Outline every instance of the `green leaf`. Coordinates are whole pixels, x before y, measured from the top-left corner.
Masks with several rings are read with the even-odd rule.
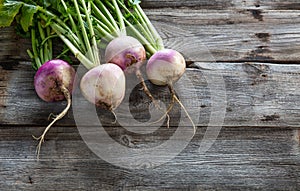
[[[30,26],[32,26],[33,22],[34,15],[38,10],[39,7],[34,5],[24,4],[22,8],[22,13],[21,13],[22,15],[21,16],[20,23],[24,31],[27,32]]]
[[[19,11],[23,4],[23,2],[18,1],[4,0],[0,0],[0,16],[1,14],[0,21],[0,27],[6,27],[10,26],[12,22],[13,22],[15,17],[19,12]]]
[[[30,0],[25,0],[21,1],[15,0],[0,0],[0,16],[1,14],[0,21],[0,27],[5,27],[10,26],[15,19],[20,23],[20,24],[25,32],[27,32],[29,28],[33,24],[34,14],[38,11],[39,7],[35,3]],[[16,19],[17,15],[20,19]]]

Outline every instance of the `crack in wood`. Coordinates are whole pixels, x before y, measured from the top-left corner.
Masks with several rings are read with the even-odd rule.
[[[260,9],[248,9],[248,11],[250,11],[253,17],[258,20],[261,21],[263,21],[263,17],[262,12]]]
[[[261,40],[263,42],[269,42],[270,40],[270,35],[271,37],[270,33],[255,33],[255,36]]]
[[[272,121],[276,121],[280,119],[280,115],[275,113],[276,114],[270,115],[264,115],[262,119],[260,120],[266,122]]]

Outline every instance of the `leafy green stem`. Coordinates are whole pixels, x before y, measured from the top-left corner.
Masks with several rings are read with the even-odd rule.
[[[110,31],[112,32],[116,32],[119,31],[119,27],[112,15],[106,7],[102,2],[102,0],[95,0],[96,4],[103,13],[104,14],[105,14],[107,18],[114,27],[113,28],[114,31]]]
[[[90,69],[94,67],[95,66],[93,62],[92,62],[75,47],[72,42],[61,33],[59,29],[57,24],[53,23],[52,22],[51,26],[53,29],[64,43],[66,44],[77,59],[88,69]]]
[[[123,19],[123,15],[120,9],[116,0],[112,0],[113,5],[115,9],[116,13],[120,28],[120,33],[122,33],[118,35],[126,35],[126,29],[125,24]]]
[[[33,55],[34,61],[35,59],[36,68],[39,68],[42,64],[40,60],[39,55],[37,49],[37,41],[35,31],[32,27],[31,32],[31,40]]]
[[[70,40],[79,50],[83,51],[85,51],[81,49],[81,41],[79,39],[65,23],[59,19],[55,17],[52,17],[53,14],[48,11],[45,12],[48,13],[48,17],[47,18],[47,14],[39,14],[40,18],[42,18],[46,23],[47,21],[46,26],[49,25],[50,25],[56,21],[58,25],[57,26],[57,30],[61,31],[59,32],[67,36]],[[50,19],[50,18],[54,19],[54,21]],[[49,19],[49,15],[51,16]]]
[[[78,42],[82,42],[82,40],[83,42],[82,37],[78,29],[77,25],[76,25],[74,20],[72,14],[69,13],[69,9],[66,4],[64,0],[61,0],[61,2],[68,16],[72,29],[72,31],[74,31],[78,39]],[[85,47],[81,45],[83,43],[79,43],[80,50],[82,51],[86,51]]]
[[[125,22],[128,26],[132,32],[134,32],[137,37],[140,41],[146,48],[151,54],[151,55],[155,53],[156,51],[157,53],[157,51],[149,41],[145,38],[143,36],[129,21],[125,20],[124,20]]]
[[[92,50],[87,32],[85,27],[84,22],[81,16],[81,12],[79,8],[77,0],[73,0],[74,4],[78,17],[79,24],[81,28],[84,42],[87,52],[88,57],[91,61],[95,63],[94,57],[93,57],[94,55],[92,54]]]
[[[90,48],[92,48],[93,62],[96,64],[100,65],[99,50],[98,50],[96,38],[92,23],[92,21],[91,21],[89,12],[87,8],[84,0],[81,0],[83,6],[84,12],[85,13],[88,26],[88,27],[90,34],[92,47]],[[90,8],[90,3],[88,0],[88,2]]]
[[[111,21],[108,20],[108,19],[100,10],[92,1],[91,3],[93,12],[96,17],[102,21],[103,21],[103,24],[107,27],[108,31],[112,32],[116,30],[115,26],[113,25]]]
[[[129,16],[133,20],[135,24],[145,37],[150,43],[156,46],[156,44],[155,40],[152,35],[152,34],[147,25],[145,22],[140,22],[138,18],[142,19],[140,13],[138,12],[136,12],[136,16],[128,9],[124,3],[124,1],[118,0],[119,5],[122,7],[127,14],[125,15],[128,15],[124,18],[128,20]]]
[[[48,43],[47,46],[48,44],[47,50],[48,48],[48,58],[51,59],[52,59],[53,55],[53,50],[52,45],[53,47],[52,42],[52,38],[58,36],[56,35],[51,35],[51,28],[47,26],[46,28],[46,32],[47,36],[44,40],[49,42]],[[43,45],[43,42],[42,43]]]
[[[148,27],[152,34],[155,40],[159,50],[164,48],[163,42],[160,36],[155,29],[151,22],[147,16],[144,12],[142,8],[140,7],[139,3],[138,3],[134,5],[134,10],[138,13],[139,13],[143,21]]]

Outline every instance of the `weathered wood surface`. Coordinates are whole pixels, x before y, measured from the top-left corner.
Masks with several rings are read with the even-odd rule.
[[[162,5],[156,1],[146,1],[146,7],[153,7],[145,11],[162,36],[167,47],[174,47],[185,54],[189,60],[198,61],[211,61],[212,58],[201,55],[198,51],[193,51],[199,46],[210,51],[214,60],[221,61],[233,61],[237,62],[242,61],[267,61],[275,63],[282,62],[299,63],[300,41],[300,4],[295,1],[263,1],[258,5],[259,1],[191,1],[168,1],[163,3],[163,7],[158,8],[154,5]],[[21,60],[28,59],[26,49],[30,47],[29,41],[16,37],[11,27],[7,29],[1,29],[0,38],[2,46],[0,48],[0,60]],[[187,5],[194,7],[177,8],[169,8]],[[220,5],[223,9],[218,9]]]
[[[159,167],[152,169],[133,170],[116,167],[100,159],[89,150],[78,134],[76,128],[69,127],[53,128],[49,134],[43,148],[42,159],[36,162],[34,153],[36,142],[32,141],[31,134],[38,134],[41,128],[31,127],[18,127],[14,128],[2,127],[0,137],[0,157],[1,175],[0,184],[2,190],[196,190],[295,190],[299,190],[300,162],[300,154],[299,143],[296,139],[297,131],[289,129],[274,129],[224,128],[212,148],[206,154],[200,154],[197,150],[204,132],[206,128],[201,128],[188,147],[168,163]]]
[[[216,10],[223,9],[229,9],[237,7],[240,8],[260,8],[280,10],[289,10],[294,9],[299,10],[300,6],[299,1],[295,0],[285,0],[287,1],[281,0],[246,0],[248,1],[242,0],[204,0],[200,1],[196,0],[188,0],[184,1],[172,0],[166,0],[162,4],[160,0],[145,0],[147,1],[142,1],[142,6],[146,8],[163,8],[167,7],[178,8],[201,9],[212,9]]]
[[[189,65],[185,78],[178,82],[176,89],[178,94],[197,124],[196,134],[184,149],[168,162],[155,168],[135,170],[115,166],[99,157],[89,149],[75,124],[74,113],[88,104],[85,100],[75,96],[79,102],[70,112],[51,129],[42,148],[41,159],[38,163],[35,159],[35,150],[37,142],[32,139],[31,135],[39,135],[49,122],[47,119],[50,113],[58,113],[65,107],[65,102],[55,103],[45,103],[36,96],[33,86],[33,71],[28,63],[15,61],[27,61],[26,48],[30,48],[28,40],[17,37],[12,28],[0,29],[0,190],[273,190],[300,190],[300,111],[300,93],[299,89],[300,75],[300,24],[300,3],[296,0],[240,0],[234,1],[208,0],[200,1],[190,0],[186,1],[172,0],[165,1],[145,0],[142,5],[163,38],[166,46],[175,48],[185,55]],[[151,148],[167,142],[177,130],[183,128],[182,133],[191,131],[191,127],[178,127],[178,122],[185,118],[177,104],[170,114],[170,129],[165,128],[165,123],[153,133],[143,134],[146,130],[137,127],[133,133],[118,124],[109,124],[112,120],[112,115],[101,110],[97,112],[104,123],[106,132],[118,143],[131,149]],[[139,124],[149,120],[148,99],[134,82],[128,90],[126,99],[130,99],[130,112],[117,111],[120,120],[135,118]],[[206,153],[198,152],[204,141],[212,130],[218,138]],[[151,89],[158,90],[162,95],[162,101],[169,102],[167,89],[154,87],[148,84]],[[151,156],[155,159],[166,158],[175,151],[162,148],[163,154]],[[84,110],[81,115],[84,119],[90,115],[92,111]],[[129,162],[140,156],[131,155],[123,158]],[[181,143],[182,139],[175,139],[174,147]],[[103,147],[112,148],[104,140]]]

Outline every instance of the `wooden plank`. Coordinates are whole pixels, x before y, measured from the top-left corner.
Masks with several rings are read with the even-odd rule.
[[[41,159],[38,163],[35,159],[35,150],[36,142],[31,138],[31,134],[38,134],[43,128],[31,127],[10,127],[1,127],[0,142],[0,168],[0,185],[3,190],[109,190],[295,190],[299,189],[300,165],[299,160],[300,154],[299,143],[294,140],[296,130],[278,128],[274,129],[264,128],[223,128],[213,146],[205,154],[200,154],[197,150],[201,144],[202,137],[207,128],[201,128],[186,148],[174,158],[166,164],[153,168],[136,170],[123,168],[113,165],[103,160],[92,153],[81,139],[76,129],[72,127],[52,128],[43,146]],[[156,137],[152,137],[153,142],[157,141]],[[170,151],[165,151],[166,156]],[[154,158],[163,156],[153,156]]]
[[[298,10],[287,11],[269,10],[264,10],[257,12],[250,9],[214,10],[192,10],[186,9],[180,10],[168,9],[164,11],[157,9],[147,13],[164,39],[166,46],[177,49],[183,53],[189,60],[196,61],[210,61],[212,60],[233,62],[246,61],[271,62],[276,63],[280,62],[287,63],[299,63],[299,42],[300,40],[298,23],[300,23]],[[203,50],[205,54],[200,54]]]
[[[228,9],[236,7],[246,7],[257,8],[272,9],[281,10],[300,9],[300,6],[299,1],[295,0],[246,0],[248,1],[241,0],[237,0],[233,1],[229,0],[200,0],[202,1],[194,0],[188,0],[184,1],[176,0],[167,0],[163,1],[159,0],[143,0],[141,6],[142,4],[142,7],[151,9],[152,8],[164,8],[168,7],[175,8],[180,8],[187,7],[190,9],[214,9],[218,10],[223,9]]]
[[[186,74],[176,85],[176,90],[180,98],[190,112],[193,113],[195,122],[198,126],[219,125],[220,121],[214,121],[215,117],[224,115],[224,124],[221,120],[223,126],[248,126],[253,127],[257,126],[276,127],[299,127],[300,114],[300,97],[299,92],[300,66],[291,64],[283,65],[260,63],[218,63],[198,62],[193,64],[187,69]],[[2,64],[0,68],[0,78],[3,79],[0,83],[0,119],[2,125],[45,125],[50,122],[47,119],[50,113],[59,113],[65,106],[66,102],[50,103],[46,103],[39,99],[34,91],[33,82],[34,71],[28,63],[12,64]],[[125,119],[134,119],[142,121],[149,119],[149,100],[139,88],[138,84],[134,76],[127,76],[127,90],[126,97],[123,102],[131,104],[129,113],[124,107],[130,107],[125,105],[116,110],[117,114]],[[162,99],[167,105],[169,102],[169,94],[167,88],[158,88],[148,83],[150,89],[156,97]],[[81,96],[79,91],[77,99],[79,100],[75,111],[83,111],[81,117],[87,117],[91,114],[85,108],[88,104]],[[60,126],[74,126],[73,112],[70,111],[65,118],[56,124]],[[177,121],[182,118],[180,114],[180,109],[177,104],[173,113],[173,121]],[[107,115],[107,120],[112,120],[112,115]]]
[[[173,9],[169,8],[161,9],[148,9],[145,11],[163,38],[166,46],[176,49],[182,52],[188,60],[195,61],[209,61],[213,60],[234,62],[249,61],[281,63],[300,63],[300,58],[299,54],[300,50],[300,25],[300,10],[279,10],[251,9],[247,7],[235,7],[223,10],[189,9]],[[17,39],[13,33],[13,28],[5,29],[1,29],[0,42],[4,45],[0,47],[0,60],[8,61],[9,60],[29,60],[26,51],[30,46],[30,42],[23,39]]]
[[[5,62],[10,61],[16,59],[20,59],[20,52],[21,48],[20,47],[21,41],[19,37],[16,34],[13,27],[9,27],[5,28],[0,28],[0,45],[1,43],[0,52],[0,61],[4,61]],[[28,40],[26,43],[28,44]]]

